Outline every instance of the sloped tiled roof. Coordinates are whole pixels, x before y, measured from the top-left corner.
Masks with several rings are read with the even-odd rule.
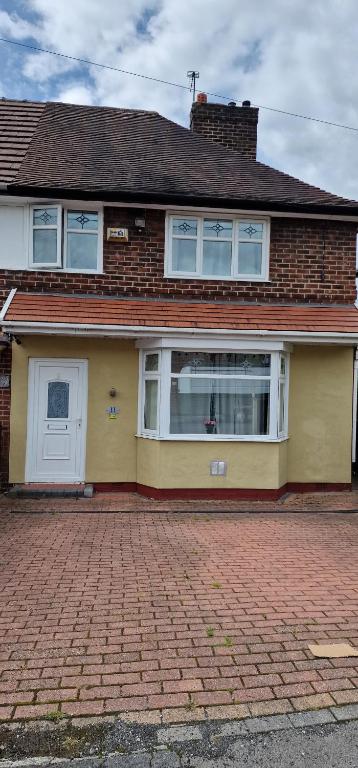
[[[45,108],[45,104],[33,102],[23,102],[11,101],[0,99],[0,182],[9,183],[15,179],[20,166],[28,149],[31,140],[36,130],[40,116]]]
[[[12,180],[12,189],[48,190],[71,193],[81,192],[113,199],[130,199],[140,202],[191,202],[206,201],[210,204],[235,204],[264,206],[275,204],[284,208],[320,209],[358,214],[358,203],[330,194],[259,162],[247,159],[163,117],[155,112],[53,103],[39,104],[0,100],[0,122],[3,131],[9,125],[9,159],[5,168],[4,180]]]
[[[358,335],[358,310],[353,306],[269,305],[222,303],[205,303],[160,301],[149,299],[138,300],[87,296],[81,296],[16,292],[4,317],[5,323],[41,323],[70,324],[76,326],[110,326],[121,328],[128,327],[142,329],[148,328],[177,329],[218,329],[230,331],[262,331],[316,333],[326,332]]]

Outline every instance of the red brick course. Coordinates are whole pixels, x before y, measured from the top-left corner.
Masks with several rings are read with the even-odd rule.
[[[0,604],[0,719],[43,717],[58,709],[65,714],[81,716],[117,712],[136,718],[159,717],[165,722],[211,717],[254,716],[358,702],[358,659],[315,659],[307,648],[310,641],[329,641],[332,623],[337,627],[333,638],[358,643],[358,583],[355,552],[358,545],[356,515],[295,514],[292,499],[292,513],[264,515],[214,513],[206,515],[157,512],[60,514],[50,501],[24,503],[54,512],[14,514],[4,510],[0,513],[0,558],[2,565]],[[73,508],[77,502],[60,501],[62,510]]]

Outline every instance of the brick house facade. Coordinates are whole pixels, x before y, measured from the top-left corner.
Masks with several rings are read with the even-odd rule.
[[[275,190],[264,200],[261,192],[243,191],[243,209],[261,211],[270,217],[269,277],[266,281],[191,278],[165,276],[165,232],[166,208],[182,211],[185,196],[179,182],[175,195],[171,194],[165,206],[163,189],[147,193],[147,205],[143,198],[143,190],[138,183],[137,206],[126,204],[126,197],[133,200],[134,192],[112,194],[121,204],[113,205],[104,194],[103,223],[103,270],[101,274],[73,273],[63,270],[9,269],[0,267],[0,294],[4,302],[12,288],[22,292],[123,298],[218,303],[273,305],[316,305],[327,307],[334,305],[351,306],[355,303],[356,241],[358,205],[297,182],[275,171],[268,177],[270,169],[255,163],[257,122],[258,112],[247,103],[242,107],[207,104],[202,98],[192,108],[191,129],[205,138],[205,152],[212,141],[219,154],[216,161],[226,164],[226,156],[216,145],[223,145],[231,154],[233,165],[248,162],[254,165],[258,172],[257,189],[267,177]],[[48,170],[44,165],[42,180],[36,178],[36,136],[41,144],[48,129],[42,119],[41,110],[37,110],[32,145],[33,158],[26,147],[15,179],[9,185],[5,168],[6,193],[41,200],[61,197],[56,176],[58,163],[52,180],[46,177]],[[0,389],[1,447],[1,482],[7,483],[10,427],[10,389]],[[188,211],[205,210],[203,189],[211,184],[212,165],[208,163],[208,178],[203,180],[203,186],[191,191],[187,201]],[[222,198],[215,190],[221,181],[213,177],[212,207],[217,211],[219,203],[227,213],[240,207],[240,202]],[[109,242],[105,234],[110,227],[128,229],[128,242]],[[0,355],[0,373],[12,375],[12,356],[10,346]],[[92,188],[84,179],[82,193],[84,198],[101,199],[99,191]],[[65,191],[67,198],[81,199],[77,179]],[[135,222],[138,217],[145,218],[145,227],[139,228]],[[84,122],[91,108],[82,108]],[[292,188],[297,196],[296,202],[293,198]],[[148,187],[146,173],[143,183]],[[286,194],[286,185],[291,185]]]

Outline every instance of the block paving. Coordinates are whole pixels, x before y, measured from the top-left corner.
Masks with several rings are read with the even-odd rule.
[[[358,513],[295,512],[295,497],[282,511],[263,512],[257,505],[255,514],[224,511],[200,512],[186,502],[186,511],[154,511],[149,500],[139,500],[148,511],[99,511],[95,506],[106,505],[100,494],[92,500],[12,500],[2,499],[0,517],[0,558],[1,580],[0,611],[0,716],[2,720],[114,714],[142,723],[172,723],[205,719],[245,718],[301,712],[358,703],[358,658],[316,659],[308,649],[308,643],[345,640],[358,645]],[[84,504],[88,512],[73,512]]]

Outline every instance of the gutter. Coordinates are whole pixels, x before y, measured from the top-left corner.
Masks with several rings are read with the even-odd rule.
[[[221,339],[257,341],[272,340],[313,344],[336,344],[352,346],[358,344],[358,331],[354,333],[289,331],[273,331],[261,329],[249,330],[232,330],[209,328],[191,328],[147,326],[111,325],[39,322],[7,321],[2,320],[2,327],[6,333],[17,335],[47,335],[89,337],[134,338],[172,337],[197,338],[211,340],[215,337]]]

